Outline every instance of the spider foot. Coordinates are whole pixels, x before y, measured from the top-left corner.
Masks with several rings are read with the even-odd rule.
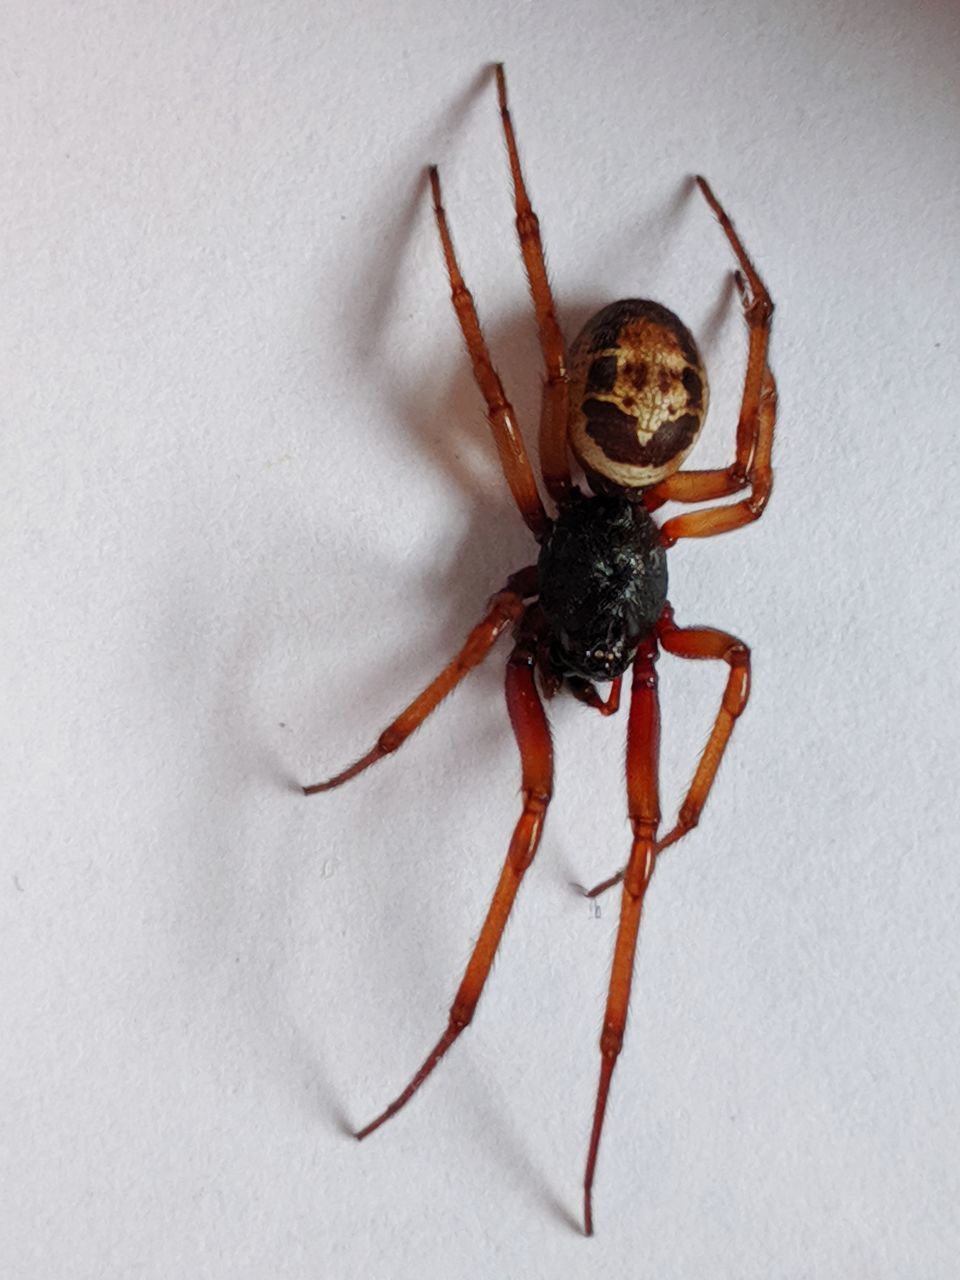
[[[333,789],[348,781],[382,758],[388,751],[379,743],[359,760],[335,776],[312,785],[302,787],[302,791],[305,796],[317,794]]]
[[[623,872],[617,872],[616,876],[612,876],[598,884],[594,884],[593,888],[581,888],[581,892],[584,897],[599,897],[601,893],[607,892],[608,888],[612,888],[621,882],[623,878]]]

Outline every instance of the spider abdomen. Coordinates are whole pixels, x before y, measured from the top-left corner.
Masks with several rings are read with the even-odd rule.
[[[656,524],[644,508],[612,495],[578,499],[561,512],[542,546],[538,564],[540,605],[547,619],[554,663],[563,674],[572,674],[603,682],[623,673],[632,660],[640,641],[652,632],[668,596],[666,556]]]
[[[570,349],[569,445],[595,491],[627,494],[656,484],[678,469],[698,437],[707,410],[708,394],[707,376],[693,336],[676,315],[661,305],[647,300],[629,299],[610,304],[589,320]]]

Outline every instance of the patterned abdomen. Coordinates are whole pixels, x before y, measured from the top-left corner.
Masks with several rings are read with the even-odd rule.
[[[658,303],[630,298],[609,305],[589,320],[570,350],[569,444],[595,491],[626,494],[655,484],[678,469],[698,437],[706,411],[708,396],[706,375],[694,338],[676,315]]]

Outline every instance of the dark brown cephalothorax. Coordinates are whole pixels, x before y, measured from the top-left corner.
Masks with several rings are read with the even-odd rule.
[[[550,659],[559,674],[606,682],[621,676],[633,660],[640,642],[653,633],[667,600],[667,563],[656,523],[642,505],[611,495],[572,501],[557,518],[542,545],[538,565],[539,602],[546,619],[552,648]]]
[[[659,483],[678,469],[697,440],[706,413],[708,398],[707,378],[694,338],[679,318],[662,305],[646,300],[628,299],[610,304],[589,320],[570,349],[568,439],[573,452],[594,490],[630,495]]]
[[[732,531],[760,518],[771,492],[776,389],[768,358],[772,300],[730,220],[704,178],[695,179],[739,262],[735,277],[750,338],[733,460],[724,469],[680,470],[702,427],[707,405],[707,378],[694,339],[676,315],[658,303],[627,298],[594,315],[568,352],[557,319],[543,256],[539,227],[526,190],[509,110],[503,68],[496,66],[498,101],[513,183],[517,231],[535,312],[544,364],[539,453],[541,480],[555,511],[548,513],[513,410],[492,360],[454,251],[435,167],[429,171],[434,208],[453,303],[510,493],[540,548],[537,562],[509,575],[451,663],[386,727],[370,750],[345,771],[303,790],[310,795],[338,787],[399,748],[509,629],[514,639],[504,682],[508,714],[520,751],[522,808],[488,911],[450,1009],[446,1029],[401,1093],[355,1136],[364,1139],[407,1104],[473,1018],[522,879],[537,851],[553,789],[552,743],[543,702],[562,689],[606,717],[619,711],[622,676],[632,668],[626,750],[626,787],[632,842],[625,868],[588,892],[592,897],[623,881],[621,910],[600,1044],[601,1065],[584,1177],[584,1226],[592,1234],[592,1188],[611,1078],[623,1042],[643,900],[660,854],[696,827],[749,689],[750,654],[745,644],[724,630],[677,626],[667,595],[666,550],[677,541]],[[726,684],[710,735],[674,823],[664,834],[660,828],[658,657],[661,650],[678,658],[721,662],[726,668]],[[657,523],[652,514],[667,502],[708,504]],[[585,495],[571,477],[571,451],[594,493]],[[593,681],[610,682],[604,698]]]

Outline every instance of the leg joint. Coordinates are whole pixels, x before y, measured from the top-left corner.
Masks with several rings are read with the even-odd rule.
[[[750,498],[746,500],[746,507],[753,519],[758,519],[762,514],[765,509],[770,497],[771,485],[769,483],[762,485],[757,485],[753,494]]]
[[[539,220],[531,208],[527,207],[519,212],[516,219],[516,226],[518,234],[521,240],[526,240],[539,237]]]
[[[636,843],[654,843],[661,816],[658,811],[655,815],[643,816],[631,816],[631,826]]]
[[[601,1031],[600,1046],[601,1055],[607,1059],[615,1059],[621,1051],[623,1038],[623,1029],[606,1023]]]
[[[528,812],[541,814],[546,810],[552,797],[552,788],[536,787],[523,792],[524,804],[524,809]]]
[[[386,754],[396,751],[405,740],[407,734],[395,725],[391,725],[385,730],[381,734],[377,742],[377,746],[378,750]]]
[[[624,891],[635,899],[640,898],[645,892],[653,873],[657,855],[656,835],[659,824],[659,813],[655,820],[644,819],[632,820],[634,835],[634,845],[624,878]]]
[[[450,1028],[459,1032],[465,1029],[471,1023],[475,1010],[475,1003],[462,1000],[458,997],[451,1008],[449,1019]]]
[[[494,611],[511,620],[516,620],[524,612],[524,605],[520,592],[507,588],[494,593],[488,603],[488,610]]]
[[[744,307],[744,314],[750,326],[760,326],[768,324],[771,319],[775,309],[775,304],[765,290],[752,298]]]
[[[698,826],[701,812],[700,806],[694,803],[684,802],[680,809],[678,814],[677,829],[681,837]]]

